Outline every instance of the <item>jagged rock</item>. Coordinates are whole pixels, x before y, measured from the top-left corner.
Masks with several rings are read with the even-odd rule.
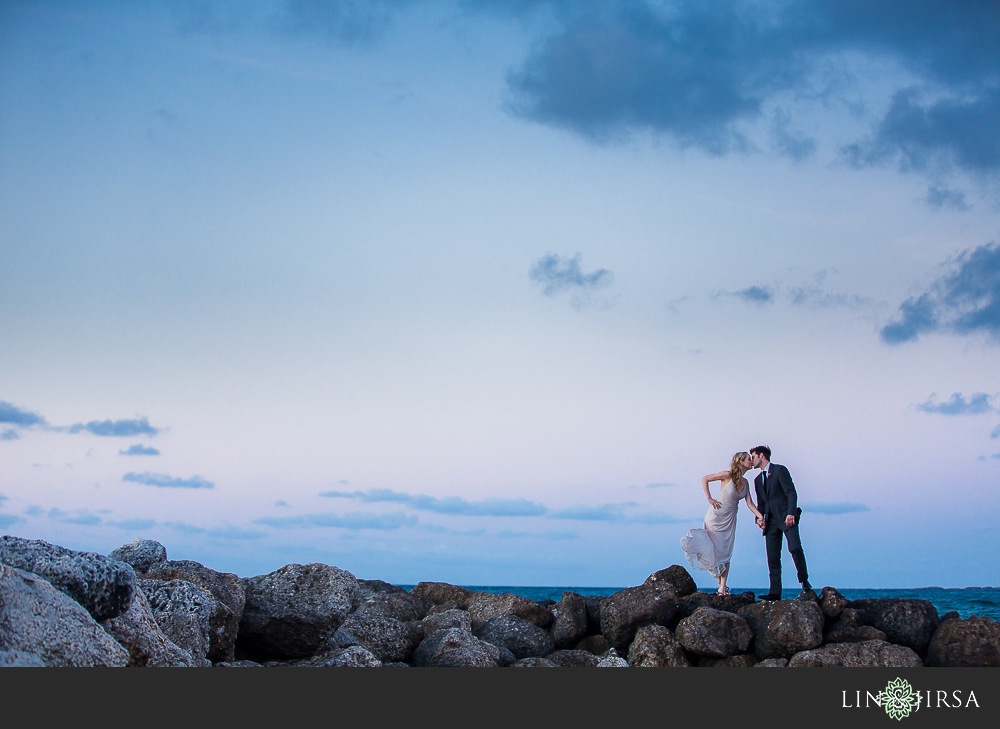
[[[413,667],[410,664],[402,662],[390,662],[384,663],[382,665],[383,668],[409,668]]]
[[[157,541],[145,539],[137,539],[132,542],[111,551],[108,556],[112,558],[130,565],[137,574],[142,575],[154,566],[167,560],[167,552],[165,547]]]
[[[678,608],[678,601],[671,584],[661,581],[623,589],[605,598],[601,603],[601,632],[618,652],[625,652],[638,629],[644,625],[654,624],[667,625],[674,617]]]
[[[237,639],[237,652],[245,651],[245,658],[263,657],[302,658],[312,656],[323,647],[357,604],[359,593],[358,581],[350,572],[320,563],[306,564],[289,564],[271,573],[246,580],[246,601]]]
[[[936,667],[1000,667],[1000,623],[989,618],[976,616],[964,619],[952,618],[942,622],[935,632],[928,646],[926,665]]]
[[[164,635],[177,646],[188,652],[198,666],[210,665],[208,654],[211,642],[211,617],[218,609],[219,603],[209,591],[182,579],[165,580],[138,578],[138,584],[147,601],[151,614]]]
[[[618,656],[605,656],[599,660],[596,666],[598,668],[628,668],[629,665],[628,661]]]
[[[865,627],[865,615],[864,610],[853,608],[843,608],[839,613],[837,617],[826,622],[826,631],[829,632],[837,631],[849,628]]]
[[[220,572],[206,567],[199,562],[188,560],[165,561],[152,566],[145,574],[145,578],[150,579],[165,580],[180,579],[191,583],[209,592],[215,600],[216,604],[209,619],[209,636],[210,642],[207,657],[214,662],[234,660],[234,649],[240,621],[245,605],[245,583],[236,574]]]
[[[574,592],[568,591],[563,593],[561,599],[553,608],[554,619],[552,625],[551,630],[555,648],[572,648],[587,636],[588,628],[588,616],[587,603],[583,596]]]
[[[836,630],[831,630],[826,633],[824,638],[824,642],[829,644],[859,642],[874,640],[886,640],[886,634],[878,629],[871,626],[862,626],[841,628]]]
[[[345,648],[354,645],[363,645],[359,639],[342,626],[333,633],[325,648],[319,652],[328,652],[333,650]]]
[[[823,638],[823,615],[817,603],[811,601],[779,600],[755,602],[740,609],[737,614],[747,622],[753,634],[754,652],[758,660],[783,657],[788,658],[799,652],[820,646]]]
[[[715,658],[706,656],[699,657],[697,663],[697,667],[717,668],[747,668],[756,666],[758,662],[756,658],[753,654],[739,654],[731,656]]]
[[[375,594],[409,594],[405,589],[382,580],[372,580],[358,579],[360,598],[365,600]]]
[[[706,607],[735,614],[744,606],[752,604],[756,601],[755,593],[748,591],[743,593],[724,595],[720,595],[716,593],[694,592],[678,600],[677,622],[691,615],[699,608]]]
[[[434,603],[439,605],[450,602],[454,602],[456,607],[467,610],[469,601],[473,595],[473,591],[466,588],[441,582],[420,582],[410,590],[410,594],[429,598]]]
[[[0,539],[0,561],[12,567],[36,574],[84,607],[96,621],[116,617],[129,608],[135,589],[135,573],[129,565],[98,553],[75,551],[40,540],[26,539],[3,535]]]
[[[158,624],[142,589],[137,589],[128,611],[120,615],[102,622],[103,629],[129,651],[128,667],[193,667],[204,664],[195,660],[190,651],[181,648],[165,635]]]
[[[601,655],[607,652],[611,647],[606,638],[600,634],[587,636],[572,648],[579,650],[583,650],[596,655]]]
[[[915,651],[907,647],[878,640],[856,643],[839,643],[826,645],[819,648],[798,652],[789,659],[788,667],[886,667],[903,668],[922,667],[923,663]]]
[[[419,623],[423,639],[440,630],[452,628],[458,628],[472,633],[472,619],[467,611],[454,608],[442,612],[430,614]]]
[[[500,593],[474,592],[468,601],[468,611],[471,617],[474,630],[492,617],[503,615],[515,615],[543,628],[549,627],[553,620],[552,609],[539,605],[536,601],[520,596],[509,593]]]
[[[553,667],[559,667],[554,663],[546,658],[538,657],[528,657],[519,659],[509,666],[515,668]]]
[[[475,636],[499,647],[507,648],[518,659],[532,657],[544,657],[554,651],[553,638],[548,631],[516,615],[500,615],[490,618],[472,631]]]
[[[884,632],[888,641],[895,644],[907,646],[921,655],[925,654],[929,643],[939,623],[939,618],[936,610],[930,601],[919,599],[893,598],[870,598],[852,601],[850,607],[863,609],[865,613],[865,623]]]
[[[816,592],[811,589],[803,590],[797,595],[795,599],[801,601],[809,601],[819,603],[819,598]]]
[[[675,636],[668,628],[658,625],[647,625],[638,629],[629,648],[627,661],[630,666],[637,667],[690,667],[690,663],[682,646]]]
[[[827,618],[837,618],[844,609],[848,607],[850,601],[834,588],[829,586],[826,586],[822,588],[819,598],[819,603],[822,611]]]
[[[567,649],[561,649],[552,652],[545,657],[559,667],[596,667],[601,657],[597,656],[586,651]]]
[[[213,667],[218,668],[260,668],[265,667],[261,664],[254,661],[244,659],[242,660],[230,661],[213,664]]]
[[[45,664],[41,657],[34,653],[18,650],[9,651],[5,650],[0,650],[0,668],[11,667],[45,667]]]
[[[378,616],[392,618],[402,621],[419,621],[426,617],[429,611],[435,604],[429,598],[402,592],[369,592],[366,597],[363,592],[357,607],[351,613],[372,617]]]
[[[345,648],[333,650],[307,659],[289,662],[285,665],[292,667],[319,668],[326,667],[367,668],[383,667],[383,663],[371,652],[363,646],[353,645]]]
[[[665,583],[670,585],[673,589],[676,596],[680,599],[697,591],[696,583],[688,571],[683,566],[675,564],[663,570],[660,570],[652,574],[645,580],[644,584]]]
[[[364,614],[356,613],[348,616],[340,628],[346,631],[357,640],[381,662],[409,662],[415,649],[422,639],[422,632],[416,624],[377,614]]]
[[[600,608],[603,597],[594,595],[583,595],[587,608],[587,635],[601,635],[600,622]]]
[[[939,624],[947,620],[952,619],[961,618],[960,614],[956,610],[952,610],[947,612],[940,616],[940,620]]]
[[[676,638],[685,649],[698,655],[719,658],[723,658],[745,652],[753,637],[749,626],[743,618],[736,614],[707,607],[700,607],[693,614],[680,621],[675,632]]]
[[[9,660],[32,661],[21,654],[34,654],[48,667],[86,667],[105,666],[124,667],[128,662],[129,652],[103,629],[86,609],[64,592],[56,588],[39,575],[0,563],[0,651],[17,654]]]
[[[787,658],[772,658],[771,659],[767,659],[758,662],[752,667],[759,668],[764,668],[787,667],[789,662]]]
[[[503,649],[476,637],[472,633],[456,628],[437,631],[422,641],[414,652],[413,659],[414,665],[418,667],[503,667],[513,664],[516,660],[509,650]]]

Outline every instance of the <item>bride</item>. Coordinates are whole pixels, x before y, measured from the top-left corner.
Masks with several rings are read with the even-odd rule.
[[[729,470],[703,476],[701,480],[702,486],[710,506],[705,516],[703,528],[689,530],[679,543],[693,569],[709,571],[718,581],[718,595],[730,594],[727,583],[735,536],[737,509],[740,498],[744,499],[756,518],[763,518],[751,499],[748,481],[743,475],[752,467],[751,455],[746,452],[738,452],[732,458]],[[709,486],[712,481],[721,481],[718,501],[712,497]]]

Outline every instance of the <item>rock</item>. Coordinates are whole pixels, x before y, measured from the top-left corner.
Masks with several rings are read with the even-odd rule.
[[[472,632],[472,621],[471,617],[467,611],[458,609],[450,609],[445,611],[428,615],[425,619],[419,622],[419,626],[422,632],[423,639],[440,630],[452,628],[456,628],[464,630],[468,632]]]
[[[409,591],[411,595],[426,597],[438,605],[449,602],[454,602],[456,607],[467,610],[469,601],[474,592],[466,588],[441,582],[420,582]]]
[[[326,652],[308,659],[300,660],[285,664],[290,667],[319,668],[327,667],[344,668],[375,668],[383,666],[382,662],[371,652],[362,646],[354,645],[342,649],[338,649]]]
[[[611,647],[606,638],[600,634],[587,636],[572,648],[579,650],[583,650],[596,655],[601,655],[607,652]]]
[[[626,660],[618,656],[605,656],[599,660],[596,666],[598,668],[628,668],[629,664]]]
[[[705,656],[699,657],[697,664],[698,667],[739,668],[745,668],[754,667],[758,662],[756,658],[753,654],[739,654],[731,656],[716,658]]]
[[[262,664],[254,661],[244,659],[244,660],[231,661],[227,662],[220,662],[212,665],[216,668],[263,668]]]
[[[863,609],[865,613],[865,623],[884,632],[888,641],[895,644],[907,646],[921,655],[925,654],[929,643],[939,623],[939,618],[936,610],[930,601],[919,599],[893,598],[871,598],[852,601],[850,607]]]
[[[801,601],[810,601],[818,603],[819,602],[819,598],[814,590],[809,589],[802,591],[797,595],[795,599]]]
[[[886,641],[886,634],[878,629],[871,626],[860,626],[856,627],[847,627],[828,631],[824,637],[824,642],[829,644],[859,642],[874,640]]]
[[[545,657],[559,667],[596,667],[601,658],[586,651],[567,649],[561,649],[552,652]]]
[[[195,660],[190,651],[181,648],[165,635],[156,621],[143,591],[138,589],[128,610],[121,615],[101,622],[103,629],[129,651],[128,667],[193,667],[204,664]]]
[[[472,631],[475,636],[499,647],[507,648],[518,659],[532,657],[544,657],[554,651],[554,643],[551,634],[544,629],[516,615],[499,615],[491,618]]]
[[[687,650],[698,655],[719,658],[729,657],[746,651],[753,637],[750,627],[744,619],[736,614],[707,607],[700,607],[691,615],[680,621],[675,632],[678,642]]]
[[[337,629],[329,640],[327,646],[320,652],[328,652],[332,650],[340,649],[355,645],[363,645],[359,639],[342,626]]]
[[[129,564],[137,574],[142,575],[154,566],[167,560],[167,552],[165,547],[157,541],[145,539],[137,539],[132,542],[111,551],[108,556],[113,559]]]
[[[829,586],[822,588],[819,598],[819,604],[824,615],[828,618],[837,618],[843,610],[848,607],[850,601],[834,588]]]
[[[839,643],[826,645],[816,649],[801,651],[792,656],[788,663],[788,667],[882,667],[905,668],[922,667],[923,663],[917,653],[910,648],[878,640],[856,643]]]
[[[676,618],[678,621],[691,615],[699,608],[706,607],[735,614],[744,606],[752,604],[756,601],[755,593],[749,591],[737,594],[721,595],[716,593],[694,592],[678,600],[678,610]]]
[[[359,587],[356,579],[350,572],[320,563],[305,564],[290,564],[266,575],[249,578],[246,582],[246,602],[237,638],[237,650],[246,652],[245,658],[304,658],[316,654],[342,624],[351,610],[357,606]]]
[[[637,667],[690,667],[691,663],[688,659],[682,646],[675,636],[668,628],[658,625],[647,625],[638,629],[629,648],[627,661],[630,666]]]
[[[936,667],[1000,667],[1000,623],[989,618],[976,616],[964,619],[952,618],[942,622],[934,633],[928,647],[926,665]]]
[[[588,630],[588,616],[587,603],[583,596],[574,592],[568,591],[563,593],[561,600],[553,608],[554,618],[551,629],[555,648],[572,648],[587,636]]]
[[[0,650],[0,668],[9,667],[45,667],[45,664],[41,657],[34,653],[18,650],[9,651],[5,650]]]
[[[513,664],[516,660],[511,653],[476,637],[471,633],[460,629],[452,628],[435,632],[419,644],[413,655],[414,665],[420,667],[501,667]]]
[[[340,628],[346,631],[381,662],[409,662],[415,649],[423,637],[420,629],[414,622],[405,622],[395,618],[376,614],[362,614],[356,613],[348,616]]]
[[[553,667],[557,667],[557,665],[548,659],[539,657],[529,657],[519,659],[509,666],[515,668]]]
[[[410,594],[403,588],[381,580],[370,580],[358,579],[359,589],[361,599],[366,599],[375,594]]]
[[[757,662],[753,667],[758,668],[787,667],[789,662],[787,658],[772,658]]]
[[[960,618],[960,614],[956,610],[952,610],[947,612],[940,616],[940,624],[947,620],[952,619]]]
[[[92,667],[101,666],[124,667],[128,662],[129,652],[103,629],[86,609],[64,592],[57,589],[39,575],[0,563],[0,650],[12,655],[7,660],[25,662],[34,665],[34,660],[23,654],[33,654],[48,667]]]
[[[135,573],[129,565],[98,553],[73,551],[41,540],[23,539],[11,536],[1,536],[0,541],[0,561],[12,567],[36,574],[84,607],[97,622],[118,616],[129,608],[135,589]]]
[[[618,652],[626,652],[637,630],[644,625],[654,624],[667,625],[674,617],[678,608],[678,601],[671,585],[664,582],[656,582],[623,589],[605,598],[601,603],[601,632]]]
[[[503,615],[515,615],[543,628],[549,627],[553,620],[552,609],[539,605],[536,601],[520,596],[509,593],[500,593],[474,592],[468,601],[468,611],[471,617],[474,630],[492,617]]]
[[[188,581],[179,579],[165,580],[137,578],[139,587],[146,599],[152,616],[164,635],[177,646],[190,654],[198,666],[210,665],[208,654],[211,642],[211,620],[219,605],[217,600],[206,590]]]
[[[863,610],[854,608],[843,608],[835,619],[826,621],[826,632],[838,631],[849,628],[853,628],[865,626],[865,614]]]
[[[675,564],[663,570],[660,570],[652,574],[645,580],[644,584],[664,583],[670,585],[673,589],[676,596],[680,599],[697,591],[696,583],[688,571],[683,566]]]
[[[758,660],[783,657],[788,658],[799,652],[820,646],[823,638],[823,615],[817,603],[811,601],[779,600],[755,602],[740,609],[737,614],[747,622],[753,634],[754,652]]]
[[[436,605],[428,598],[403,592],[383,592],[362,594],[360,601],[351,614],[392,618],[402,621],[419,621],[426,617],[429,609]]]
[[[600,608],[603,597],[594,595],[582,595],[587,606],[587,635],[601,635],[600,622]]]
[[[245,603],[245,583],[236,574],[215,571],[195,561],[184,560],[180,561],[165,561],[152,566],[145,574],[146,579],[170,580],[175,579],[185,580],[210,593],[217,602],[209,619],[209,650],[207,656],[212,661],[229,661],[234,660],[235,643]]]

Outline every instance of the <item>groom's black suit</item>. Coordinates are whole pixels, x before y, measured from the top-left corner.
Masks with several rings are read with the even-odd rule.
[[[807,582],[807,572],[805,559],[798,531],[798,523],[801,511],[797,506],[797,494],[788,469],[780,464],[769,463],[767,469],[758,474],[754,481],[758,508],[765,518],[765,526],[763,532],[766,542],[766,549],[769,571],[769,595],[781,595],[781,541],[784,536],[796,567],[798,582],[803,583]],[[795,526],[787,526],[785,520],[788,515],[795,516]]]

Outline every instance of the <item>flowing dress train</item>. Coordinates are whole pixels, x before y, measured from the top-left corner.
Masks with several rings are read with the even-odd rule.
[[[738,504],[745,495],[748,485],[746,479],[742,479],[738,491],[731,480],[721,488],[718,500],[723,505],[717,510],[710,504],[704,520],[703,528],[690,529],[679,541],[692,568],[698,570],[706,570],[718,580],[720,571],[728,565],[732,555],[736,529]]]

